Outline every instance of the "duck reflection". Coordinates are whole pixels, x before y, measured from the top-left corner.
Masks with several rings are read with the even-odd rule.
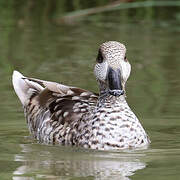
[[[72,179],[81,178],[89,180],[94,179],[100,179],[107,180],[111,179],[116,180],[129,180],[132,175],[138,170],[145,168],[146,164],[142,160],[144,154],[135,152],[110,152],[92,151],[73,148],[50,146],[39,145],[35,144],[31,145],[25,144],[21,146],[22,150],[21,154],[15,155],[15,161],[21,162],[21,166],[16,169],[13,174],[14,175],[13,180],[33,180],[38,178],[51,179],[55,180],[58,179]]]

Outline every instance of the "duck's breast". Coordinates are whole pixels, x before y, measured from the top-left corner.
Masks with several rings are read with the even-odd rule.
[[[149,140],[147,135],[139,121],[135,115],[131,110],[127,104],[128,103],[120,103],[112,105],[107,104],[101,107],[95,109],[94,112],[86,119],[90,119],[92,120],[87,120],[88,124],[89,125],[84,126],[84,137],[87,136],[88,147],[92,148],[93,149],[120,149],[138,147],[147,146],[145,145],[149,144]]]

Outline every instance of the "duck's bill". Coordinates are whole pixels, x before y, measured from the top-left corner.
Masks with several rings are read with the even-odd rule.
[[[108,74],[107,74],[109,89],[109,93],[114,96],[119,96],[124,94],[124,91],[122,87],[121,76],[121,74],[120,69],[118,69],[114,70],[113,68],[109,67],[108,68]]]

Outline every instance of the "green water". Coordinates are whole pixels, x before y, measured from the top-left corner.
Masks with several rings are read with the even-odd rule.
[[[98,179],[149,180],[155,179],[162,180],[176,180],[180,178],[180,83],[180,6],[143,7],[129,8],[126,5],[124,9],[111,10],[73,17],[75,15],[67,13],[75,10],[81,14],[78,10],[96,6],[105,5],[107,1],[99,1],[90,3],[77,3],[81,1],[69,1],[69,5],[60,1],[56,9],[52,2],[39,4],[34,1],[14,3],[2,1],[0,5],[0,124],[0,180],[37,180],[47,179],[56,180],[91,180]],[[42,145],[31,139],[29,134],[20,103],[12,88],[11,75],[14,69],[18,70],[27,76],[50,80],[91,90],[98,91],[93,72],[98,46],[103,42],[109,40],[117,40],[127,45],[127,57],[132,66],[132,72],[127,85],[127,101],[142,122],[152,141],[151,146],[146,150],[111,152],[94,151],[68,147]],[[64,15],[70,15],[70,20],[64,20]]]

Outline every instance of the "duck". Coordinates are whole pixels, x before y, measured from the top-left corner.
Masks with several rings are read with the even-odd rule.
[[[126,48],[124,44],[116,41],[108,41],[101,44],[98,51],[96,61],[94,68],[94,72],[99,88],[99,94],[90,91],[72,86],[64,85],[60,83],[25,77],[19,71],[14,71],[12,77],[12,82],[15,92],[22,104],[30,133],[39,143],[48,144],[57,144],[67,146],[73,146],[101,150],[115,150],[148,147],[150,140],[148,136],[137,117],[130,108],[126,100],[126,95],[125,86],[131,71],[131,66],[126,56]]]

